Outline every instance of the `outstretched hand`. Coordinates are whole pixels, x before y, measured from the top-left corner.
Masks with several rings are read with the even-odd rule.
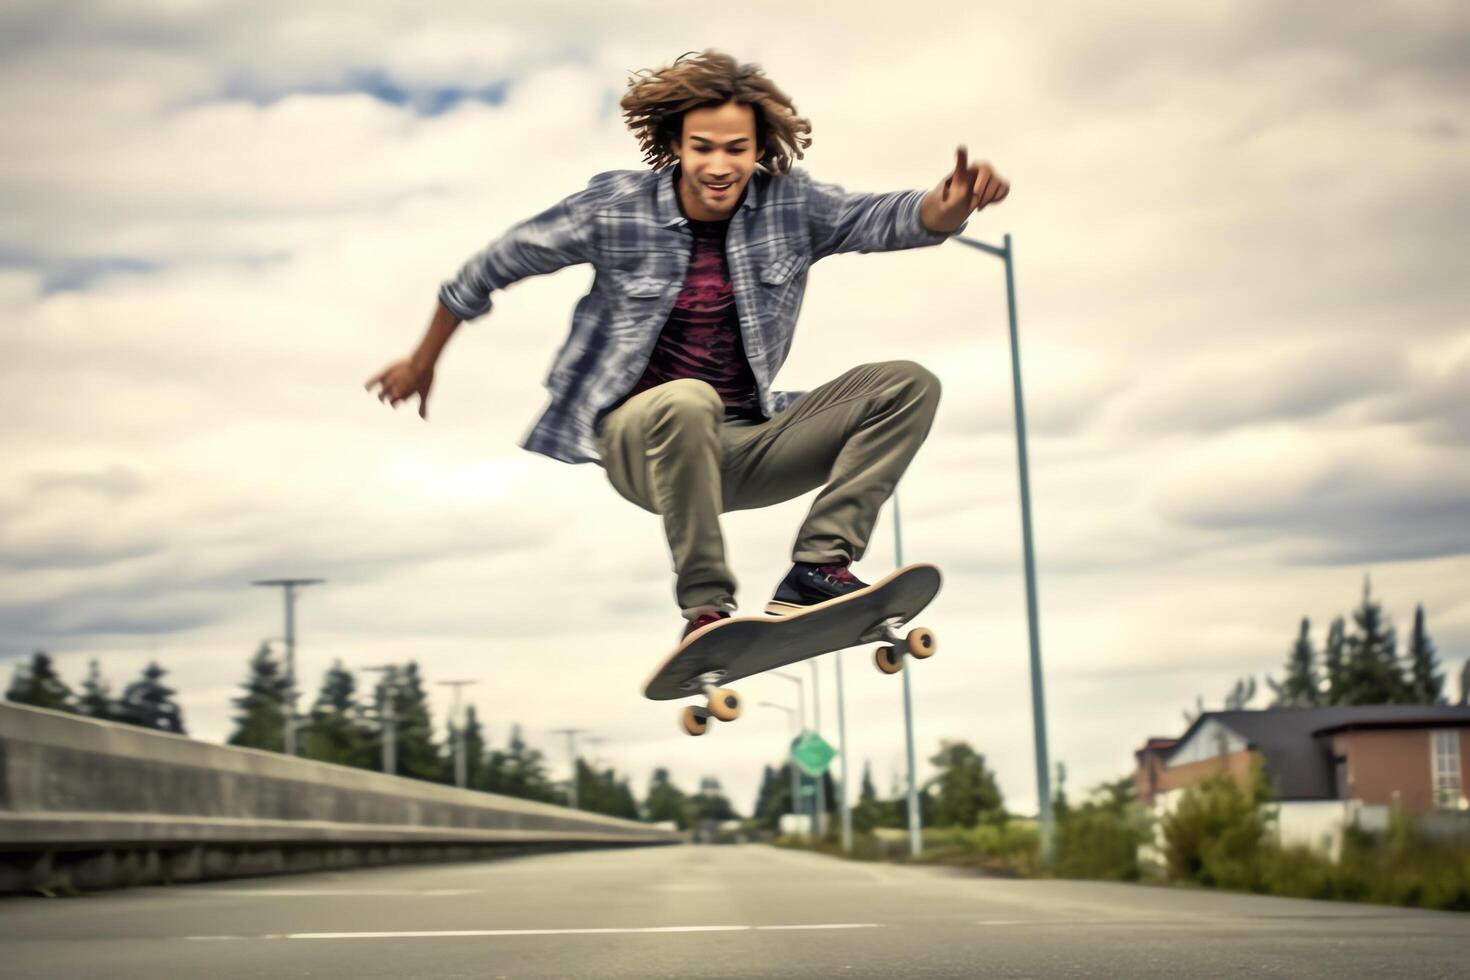
[[[924,222],[932,231],[951,232],[957,229],[972,213],[1005,199],[1009,192],[1009,184],[994,171],[988,162],[969,164],[966,146],[957,147],[955,167],[937,187],[925,198]]]
[[[427,421],[427,403],[434,376],[433,368],[420,368],[409,357],[392,364],[370,379],[365,386],[370,392],[377,385],[376,396],[383,402],[389,404],[396,409],[399,403],[416,394],[419,398],[419,416]]]

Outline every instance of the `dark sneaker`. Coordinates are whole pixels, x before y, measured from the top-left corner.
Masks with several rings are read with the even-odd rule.
[[[695,631],[720,620],[729,618],[730,613],[717,610],[711,610],[702,614],[687,624],[680,639],[681,643],[685,640]]]
[[[798,563],[788,573],[765,608],[767,614],[784,615],[851,594],[868,587],[868,583],[862,582],[844,564],[814,565]]]

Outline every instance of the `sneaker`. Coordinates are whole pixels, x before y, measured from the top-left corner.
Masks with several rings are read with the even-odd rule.
[[[685,640],[695,631],[720,620],[730,618],[730,613],[718,610],[712,610],[701,614],[696,618],[688,622],[680,638],[681,643]]]
[[[844,597],[867,588],[868,584],[857,578],[845,564],[815,565],[796,563],[779,586],[764,610],[770,615],[785,615],[825,602]]]

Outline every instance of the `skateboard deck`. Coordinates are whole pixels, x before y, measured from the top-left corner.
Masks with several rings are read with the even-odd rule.
[[[687,732],[701,735],[710,714],[721,720],[732,720],[740,714],[739,696],[723,687],[727,683],[824,654],[872,642],[887,643],[875,653],[877,668],[888,674],[899,672],[905,654],[927,659],[937,648],[933,633],[920,627],[901,635],[899,629],[913,619],[937,594],[942,583],[938,567],[924,563],[905,566],[861,591],[789,614],[734,617],[708,625],[685,639],[648,680],[644,696],[654,701],[708,695],[708,707],[687,707],[682,721]]]

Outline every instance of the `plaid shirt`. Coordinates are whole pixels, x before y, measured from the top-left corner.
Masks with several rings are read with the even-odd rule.
[[[439,289],[440,302],[463,321],[481,316],[491,309],[490,293],[523,279],[578,263],[591,263],[597,272],[591,290],[576,306],[570,331],[545,380],[551,402],[520,445],[526,449],[571,463],[598,462],[596,435],[601,416],[635,386],[644,370],[683,285],[691,254],[691,232],[676,199],[677,166],[673,171],[616,171],[595,175],[585,189],[512,228],[473,257]],[[727,229],[727,255],[744,350],[756,381],[761,410],[768,418],[785,409],[804,392],[773,391],[772,382],[789,352],[811,262],[834,253],[896,250],[943,243],[949,236],[928,232],[919,221],[923,192],[855,193],[815,181],[799,169],[781,177],[756,170]]]

